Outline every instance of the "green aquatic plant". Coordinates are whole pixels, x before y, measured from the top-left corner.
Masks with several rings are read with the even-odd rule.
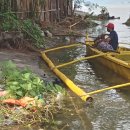
[[[54,85],[51,83],[45,84],[45,83],[40,77],[35,74],[30,70],[26,68],[21,70],[18,69],[15,64],[11,61],[6,61],[0,64],[2,78],[5,84],[5,88],[11,96],[17,99],[24,97],[24,96],[35,97],[39,95],[44,95],[44,93],[50,93],[55,94],[59,92],[65,93],[64,87],[63,89],[60,85]]]
[[[11,0],[0,0],[0,12],[6,12],[11,10]]]
[[[5,88],[9,93],[12,96],[16,98],[16,99],[21,98],[25,96],[34,97],[38,95],[43,93],[45,90],[44,82],[35,74],[34,74],[28,69],[21,70],[21,71],[17,68],[15,67],[17,66],[10,61],[6,61],[8,62],[4,62],[1,68],[2,68],[2,77],[4,78],[5,82]]]

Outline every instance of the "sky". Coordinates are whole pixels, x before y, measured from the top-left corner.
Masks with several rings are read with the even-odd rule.
[[[124,10],[126,10],[127,16],[130,16],[130,0],[85,0],[83,1],[89,2],[90,1],[92,3],[96,3],[100,6],[104,6],[109,10],[107,11],[111,13],[111,10],[113,14],[113,10],[110,9],[115,9],[114,13],[116,10],[116,12],[119,11],[117,12],[121,11],[120,12],[123,17],[122,11],[121,13],[122,10],[124,14],[125,13]],[[92,13],[94,11],[94,14],[99,14],[101,10],[101,8],[96,8],[98,9],[92,10]],[[83,5],[81,9],[79,10],[86,12],[88,12],[86,6]]]
[[[130,6],[130,0],[89,0],[91,2],[96,3],[102,6]],[[84,0],[87,1],[88,1],[88,0]]]

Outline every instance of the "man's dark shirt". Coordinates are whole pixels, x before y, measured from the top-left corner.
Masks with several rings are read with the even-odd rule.
[[[118,47],[118,37],[117,33],[113,30],[114,31],[111,31],[109,35],[111,39],[109,43],[113,48],[115,51]]]

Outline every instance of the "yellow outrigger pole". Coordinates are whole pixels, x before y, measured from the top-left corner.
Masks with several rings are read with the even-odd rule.
[[[60,49],[71,48],[69,47],[81,46],[83,44],[71,44],[73,45],[69,45],[58,47],[46,50],[43,52],[45,53],[58,50]]]
[[[60,65],[57,65],[56,68],[60,68],[68,65],[73,64],[80,61],[91,59],[96,58],[107,54],[101,53],[101,54],[93,55],[94,56],[83,57],[76,60],[71,61]]]
[[[85,92],[77,86],[68,78],[60,71],[56,68],[49,58],[46,56],[45,52],[41,52],[42,56],[42,57],[53,71],[66,85],[76,94],[84,101],[88,101],[87,100],[92,98]]]
[[[53,64],[51,60],[47,57],[46,53],[49,52],[61,49],[68,48],[76,46],[80,46],[83,44],[75,44],[71,45],[65,46],[49,49],[41,52],[42,57],[46,62],[51,69],[64,83],[76,94],[84,101],[86,101],[90,99],[92,99],[92,97],[91,97],[85,92],[80,88],[74,84],[71,80],[60,71],[59,70],[58,68],[63,67],[67,65],[69,65],[77,62],[79,61],[95,58],[101,56],[105,55],[103,54],[105,53],[101,54],[92,56],[80,58],[81,59],[74,60],[67,63],[61,64],[63,65],[56,66]]]
[[[130,82],[122,84],[121,84],[109,87],[97,90],[90,92],[89,92],[86,94],[91,96],[92,96],[92,95],[100,93],[108,90],[120,88],[125,87],[129,87],[130,86]],[[84,96],[83,94],[82,96]]]

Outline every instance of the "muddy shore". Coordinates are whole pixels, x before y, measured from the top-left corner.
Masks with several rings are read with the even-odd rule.
[[[21,52],[14,50],[1,49],[0,52],[0,60],[1,62],[4,61],[12,60],[16,65],[17,67],[21,69],[25,67],[27,67],[32,70],[32,71],[40,76],[41,76],[45,73],[44,72],[43,70],[39,68],[39,63],[40,57],[38,53],[37,52],[23,51],[19,51]]]

